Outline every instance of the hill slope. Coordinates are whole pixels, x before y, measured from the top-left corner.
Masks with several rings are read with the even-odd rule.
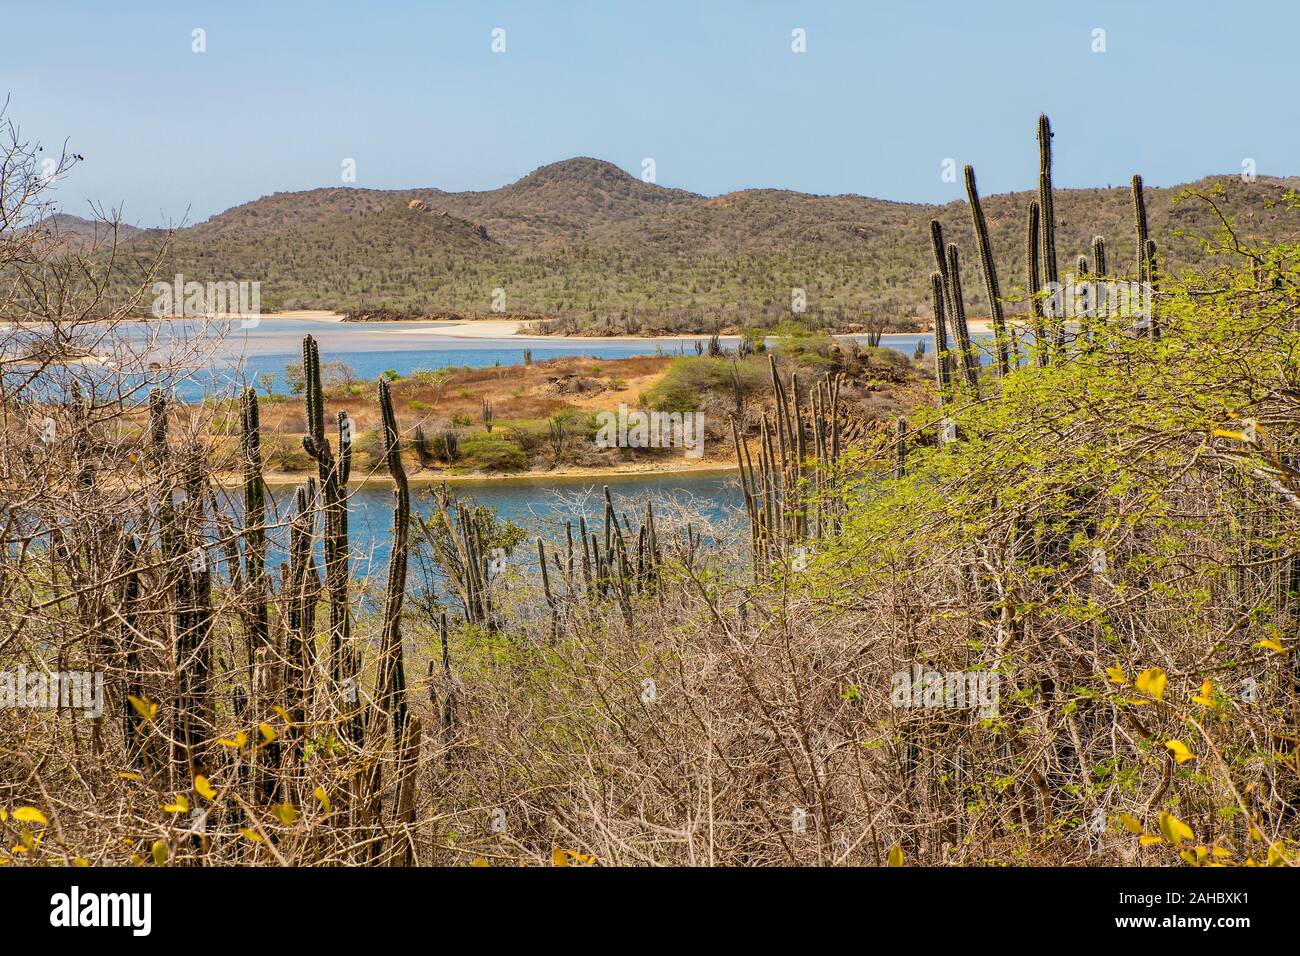
[[[984,312],[968,209],[964,200],[941,206],[899,203],[850,195],[822,196],[760,188],[710,198],[644,182],[606,162],[581,157],[542,167],[510,186],[479,192],[334,188],[269,195],[177,232],[161,272],[203,280],[261,280],[264,308],[400,309],[414,315],[442,311],[476,314],[490,311],[493,289],[505,288],[507,311],[543,315],[606,316],[614,327],[625,313],[685,323],[788,316],[792,288],[805,289],[810,314],[858,321],[870,313],[902,321],[928,314],[926,277],[932,267],[927,222],[936,217],[963,250],[967,289],[975,315]],[[1204,201],[1174,202],[1184,189],[1223,190],[1217,201],[1245,237],[1292,238],[1297,228],[1279,199],[1300,180],[1261,179],[1251,184],[1226,176],[1205,178],[1187,187],[1146,190],[1152,235],[1172,269],[1198,262],[1200,248],[1192,237],[1212,234],[1219,220]],[[1130,194],[1127,188],[1058,190],[1058,248],[1063,276],[1099,233],[1106,238],[1112,271],[1127,274],[1135,257]],[[1024,218],[1032,192],[984,197],[1005,296],[1024,286]],[[156,253],[158,236],[150,231],[131,239],[142,258]]]

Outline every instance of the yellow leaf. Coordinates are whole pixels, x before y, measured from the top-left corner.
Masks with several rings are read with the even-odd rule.
[[[552,865],[559,867],[568,867],[568,857],[563,849],[557,847],[552,850]]]
[[[156,865],[161,866],[167,862],[168,856],[168,851],[167,844],[162,840],[157,840],[152,844],[151,851],[152,859]]]
[[[1267,639],[1255,642],[1254,647],[1271,650],[1278,653],[1283,653],[1286,649],[1276,640]]]
[[[140,698],[132,695],[128,695],[128,699],[135,711],[146,721],[152,721],[157,713],[158,705],[149,701],[144,698]]]
[[[326,813],[329,813],[331,809],[331,802],[326,792],[323,787],[318,786],[313,791],[314,795],[319,802]]]
[[[1180,858],[1189,864],[1194,866],[1198,864],[1197,857],[1187,850],[1181,850],[1179,853]]]
[[[194,783],[194,787],[197,792],[206,799],[213,800],[216,796],[216,792],[206,777],[202,775],[196,775]]]
[[[1272,867],[1285,865],[1287,861],[1285,856],[1279,844],[1275,843],[1269,845],[1268,854],[1268,866]]]
[[[1177,763],[1181,764],[1196,758],[1182,741],[1177,739],[1172,739],[1166,742],[1165,746],[1173,752]]]
[[[0,807],[0,822],[7,821],[8,817],[8,811]]]
[[[246,827],[238,827],[238,832],[247,839],[258,844],[264,842],[263,837],[255,831]]]
[[[1244,442],[1247,441],[1247,437],[1244,433],[1221,429],[1212,429],[1212,436],[1228,438]]]
[[[73,860],[73,865],[77,867],[89,867],[89,861],[82,857],[78,857]]]
[[[1263,842],[1264,838],[1262,832],[1252,826],[1248,830],[1248,835],[1251,840],[1255,842]]]
[[[485,858],[475,858],[470,864],[470,866],[477,867],[487,867],[491,865]]]
[[[1165,842],[1161,836],[1151,835],[1144,835],[1140,837],[1139,843],[1143,846],[1149,846]]]
[[[1211,848],[1211,852],[1213,856],[1222,858],[1231,857],[1231,852],[1221,847],[1216,846]]]
[[[1192,697],[1192,701],[1206,708],[1213,709],[1217,706],[1214,697],[1214,686],[1211,680],[1205,680],[1201,687],[1200,694]]]
[[[293,825],[297,817],[297,811],[292,804],[286,803],[272,805],[271,810],[272,814],[282,823],[287,826]]]
[[[264,722],[259,724],[259,730],[267,742],[274,742],[277,738],[276,731],[272,728],[270,724]]]
[[[1106,668],[1108,682],[1121,686],[1125,686],[1129,683],[1125,676],[1121,665],[1117,663],[1114,666]]]
[[[1138,691],[1146,694],[1158,701],[1162,700],[1167,682],[1166,673],[1160,667],[1152,667],[1138,675],[1135,686]]]
[[[1194,839],[1194,833],[1186,824],[1167,812],[1161,812],[1159,820],[1160,832],[1167,841],[1176,846],[1184,840]]]
[[[164,811],[171,813],[181,813],[190,811],[190,805],[188,799],[182,794],[178,794],[173,804],[163,806]]]
[[[247,733],[241,730],[237,732],[233,739],[228,739],[222,738],[217,741],[220,745],[231,748],[241,748],[247,743]]]
[[[287,724],[293,724],[289,714],[283,706],[275,705],[272,710],[285,721]]]
[[[900,845],[896,844],[888,851],[887,862],[888,867],[902,867],[904,863],[904,855]]]
[[[118,778],[139,781],[143,781],[142,775],[132,772],[121,772],[118,774]]]
[[[1141,823],[1131,816],[1127,814],[1121,813],[1118,818],[1124,827],[1136,835],[1142,835],[1144,831]]]
[[[48,820],[42,812],[32,807],[22,807],[12,812],[13,817],[16,821],[35,824],[44,826],[48,824]]]

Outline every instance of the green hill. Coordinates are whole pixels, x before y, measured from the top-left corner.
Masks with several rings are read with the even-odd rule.
[[[176,232],[160,273],[202,280],[260,280],[263,308],[396,309],[409,314],[490,312],[493,289],[504,288],[508,312],[595,319],[617,329],[626,324],[708,326],[789,316],[792,288],[805,289],[812,317],[857,322],[870,315],[904,324],[929,315],[925,278],[931,267],[928,221],[937,217],[962,248],[973,315],[983,312],[967,204],[960,200],[941,206],[899,203],[850,195],[824,196],[758,188],[711,198],[643,182],[609,163],[580,157],[544,167],[503,188],[479,192],[335,188],[272,194]],[[1252,184],[1224,175],[1176,188],[1146,189],[1152,232],[1168,269],[1199,263],[1202,255],[1194,236],[1212,234],[1219,223],[1213,208],[1201,201],[1174,202],[1185,190],[1222,190],[1216,201],[1245,238],[1291,239],[1276,203],[1300,181],[1262,178]],[[1106,238],[1112,270],[1126,275],[1135,257],[1130,194],[1126,187],[1057,190],[1058,248],[1063,276],[1098,233]],[[1030,191],[984,197],[1005,296],[1024,284],[1024,228]],[[127,239],[143,262],[156,253],[162,235],[152,230]]]

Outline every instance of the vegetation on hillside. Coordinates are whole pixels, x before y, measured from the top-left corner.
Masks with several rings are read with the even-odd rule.
[[[915,278],[929,268],[926,222],[935,218],[950,232],[969,223],[968,203],[957,199],[943,206],[905,204],[852,196],[817,196],[777,190],[751,190],[710,198],[647,184],[606,163],[579,158],[541,168],[513,185],[485,192],[385,191],[335,188],[271,195],[175,232],[159,268],[164,277],[182,272],[189,280],[260,280],[264,309],[323,308],[359,313],[388,307],[409,315],[493,315],[495,289],[503,289],[507,313],[561,320],[556,330],[596,335],[717,331],[751,325],[771,326],[792,316],[793,290],[803,289],[807,310],[796,315],[814,328],[865,329],[882,322],[902,331],[928,324],[928,291]],[[1116,261],[1134,261],[1127,188],[1054,190],[1061,262],[1088,253],[1094,233],[1109,236]],[[1246,239],[1285,239],[1295,234],[1278,203],[1292,181],[1214,177],[1186,187],[1202,194],[1218,191],[1217,203]],[[1180,202],[1184,188],[1147,189],[1152,234],[1161,236],[1163,254],[1177,267],[1206,263],[1197,237],[1211,234],[1219,220],[1204,202]],[[1021,252],[1027,192],[984,197],[993,254],[1003,265],[1003,291],[1009,312],[1022,312],[1026,276]],[[163,237],[157,233],[131,240],[141,263],[153,264]],[[962,267],[966,287],[980,290],[974,257]],[[972,315],[987,315],[987,298],[972,295]]]

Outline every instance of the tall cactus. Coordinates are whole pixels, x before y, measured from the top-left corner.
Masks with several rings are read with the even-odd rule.
[[[1144,244],[1144,256],[1146,264],[1145,282],[1150,291],[1150,296],[1148,301],[1150,313],[1148,317],[1147,333],[1150,338],[1159,338],[1160,333],[1155,308],[1155,300],[1158,284],[1158,280],[1156,260],[1157,246],[1155,240],[1147,239]]]
[[[1132,197],[1135,221],[1136,235],[1136,271],[1137,281],[1142,282],[1147,281],[1148,270],[1146,254],[1146,243],[1148,239],[1148,220],[1144,194],[1143,180],[1140,175],[1135,174],[1132,178]]]
[[[994,335],[999,375],[1004,376],[1010,372],[1008,353],[1007,332],[995,264],[986,220],[979,197],[974,171],[972,165],[966,165],[964,171],[965,184],[973,222],[989,306]]]
[[[978,361],[971,342],[965,311],[960,275],[959,253],[956,244],[950,243],[947,248],[951,318],[961,364],[967,384],[978,398],[979,393],[978,370]]]
[[[241,406],[241,439],[240,443],[244,486],[244,545],[245,577],[250,597],[249,628],[250,650],[268,646],[270,641],[265,572],[266,544],[265,516],[266,504],[260,448],[260,418],[256,390],[250,387],[243,394]]]
[[[307,486],[296,489],[294,511],[289,524],[289,560],[286,572],[287,609],[286,664],[286,694],[295,729],[305,727],[313,692],[316,656],[315,635],[316,607],[321,586],[312,554],[312,543],[315,519],[314,501],[316,497],[315,478],[309,478]],[[295,733],[294,746],[301,744],[301,730]]]
[[[935,262],[935,268],[940,276],[942,285],[945,313],[950,322],[954,314],[948,265],[942,225],[938,220],[930,220],[930,234],[932,251]]]
[[[400,452],[400,441],[388,383],[381,377],[378,383],[378,401],[381,413],[381,434],[385,464],[395,484],[392,538],[386,590],[377,683],[380,706],[374,716],[378,721],[391,720],[393,742],[396,746],[404,737],[408,716],[405,673],[400,628],[407,573],[410,512],[410,496],[408,483]]]
[[[328,594],[331,641],[331,674],[336,683],[350,687],[345,697],[352,697],[359,666],[350,638],[349,573],[346,484],[350,469],[351,436],[345,413],[339,415],[339,457],[335,458],[324,428],[324,401],[318,345],[309,334],[303,338],[305,401],[308,433],[303,440],[304,449],[317,463],[324,518],[325,587]],[[358,716],[351,724],[351,737],[358,742],[363,728]]]
[[[1038,196],[1041,221],[1041,234],[1040,253],[1042,281],[1055,289],[1059,286],[1059,274],[1056,247],[1054,204],[1052,190],[1052,164],[1051,139],[1053,135],[1048,117],[1041,113],[1038,124],[1038,138],[1040,157]],[[1063,343],[1064,325],[1060,317],[1052,316],[1052,345],[1058,347]]]
[[[1093,238],[1091,246],[1092,250],[1092,274],[1099,278],[1107,275],[1107,266],[1105,248],[1105,241],[1103,236],[1098,235]]]
[[[932,306],[934,315],[934,331],[936,346],[935,362],[937,386],[941,405],[949,401],[951,389],[950,376],[950,354],[948,348],[947,324],[945,317],[945,293],[942,275],[936,270],[931,275]]]
[[[1051,351],[1044,315],[1042,299],[1042,282],[1040,268],[1040,203],[1035,199],[1029,205],[1026,236],[1027,288],[1030,296],[1031,323],[1035,340],[1032,354],[1036,365],[1041,368],[1049,364]]]

